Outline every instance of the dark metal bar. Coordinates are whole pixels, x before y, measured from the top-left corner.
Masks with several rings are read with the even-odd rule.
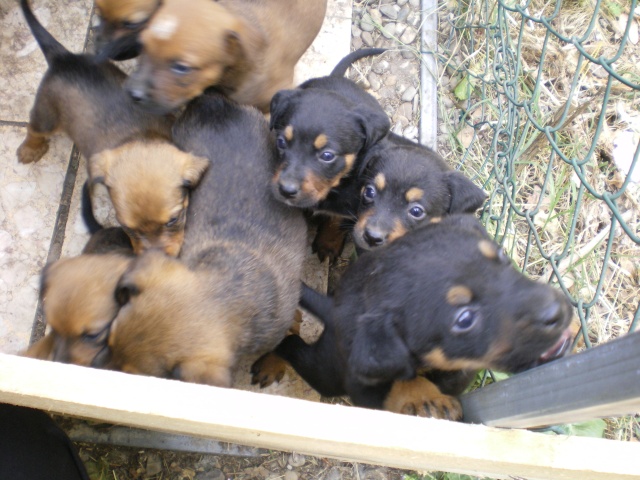
[[[489,426],[522,428],[571,423],[609,416],[620,416],[640,412],[640,332],[635,332],[597,347],[558,360],[466,394],[460,398],[464,413],[464,421],[468,423],[481,423]]]

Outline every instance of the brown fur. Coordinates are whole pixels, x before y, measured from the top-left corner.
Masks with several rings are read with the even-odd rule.
[[[128,88],[133,97],[149,108],[161,111],[169,111],[179,107],[200,94],[207,88],[213,86],[239,103],[255,106],[268,113],[271,98],[279,90],[292,87],[293,81],[293,68],[319,32],[326,9],[326,0],[271,0],[258,2],[249,0],[166,0],[140,36],[143,49],[139,67],[128,82]],[[187,73],[177,73],[171,69],[176,63],[190,68]]]
[[[162,248],[168,255],[177,256],[183,241],[187,207],[189,199],[188,190],[196,185],[209,164],[208,160],[181,151],[171,144],[164,142],[130,142],[114,149],[102,151],[92,157],[89,166],[92,181],[105,184],[109,189],[109,193],[119,222],[130,236],[135,253],[140,253],[148,248]]]
[[[24,352],[25,356],[87,366],[91,366],[95,356],[106,346],[110,323],[118,313],[118,305],[114,296],[115,288],[119,279],[131,262],[131,247],[125,243],[124,235],[120,229],[105,229],[93,235],[82,255],[72,258],[61,259],[45,267],[42,274],[41,295],[44,317],[51,330],[47,335]]]
[[[161,0],[95,0],[97,14],[101,20],[96,36],[96,49],[99,54],[104,53],[110,58],[118,60],[123,60],[135,57],[139,54],[138,36],[147,25],[153,15],[160,5]]]
[[[131,372],[227,387],[232,384],[232,373],[239,358],[256,357],[274,348],[293,324],[299,296],[301,270],[306,248],[306,226],[300,210],[292,209],[274,199],[270,193],[269,180],[275,167],[275,151],[264,117],[253,108],[240,107],[218,97],[204,96],[192,102],[176,125],[175,138],[181,148],[210,159],[212,165],[193,194],[188,211],[184,242],[179,259],[172,259],[156,251],[146,252],[135,261],[119,283],[116,294],[122,306],[113,326],[109,340],[111,355],[101,360],[100,364]]]

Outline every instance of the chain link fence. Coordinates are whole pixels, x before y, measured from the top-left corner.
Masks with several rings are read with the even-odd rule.
[[[581,324],[581,333],[576,340],[579,348],[587,348],[633,331],[640,322],[640,161],[640,44],[638,37],[640,10],[637,0],[451,0],[439,4],[438,49],[439,116],[444,125],[438,137],[438,150],[490,193],[481,220],[524,273],[556,284],[572,300]],[[624,436],[640,436],[640,430]],[[632,430],[639,429],[637,420]]]

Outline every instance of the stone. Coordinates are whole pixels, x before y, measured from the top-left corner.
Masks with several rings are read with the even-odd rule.
[[[404,5],[398,13],[398,16],[397,21],[399,22],[403,22],[407,19],[409,14],[411,13],[411,9],[408,5]]]
[[[417,93],[417,89],[413,86],[409,86],[409,87],[405,89],[403,93],[401,98],[403,102],[411,102],[416,94]]]
[[[369,14],[374,23],[378,24],[378,25],[382,24],[382,18],[381,14],[378,10],[374,9],[369,10]]]
[[[394,37],[396,32],[396,24],[391,22],[389,22],[381,29],[381,33],[384,37],[389,39]]]
[[[381,81],[379,76],[373,72],[370,72],[367,77],[367,79],[369,82],[370,86],[372,90],[377,91],[380,89],[381,85]]]
[[[378,74],[382,74],[388,70],[389,66],[389,62],[385,60],[375,63],[372,67],[372,71]]]
[[[365,12],[362,16],[360,22],[360,27],[363,31],[368,32],[374,31],[375,27],[372,17],[368,14],[370,13]]]
[[[403,136],[408,139],[412,140],[416,140],[418,135],[418,129],[416,126],[410,125],[403,131]]]
[[[398,113],[403,116],[407,118],[412,118],[413,116],[413,107],[411,103],[407,102],[403,102],[399,107],[398,109]]]
[[[398,16],[398,11],[395,6],[391,5],[382,5],[379,7],[379,11],[385,16],[393,20],[396,20]]]
[[[392,74],[389,74],[385,79],[385,84],[389,86],[393,86],[396,85],[397,81],[397,76]]]
[[[396,133],[401,134],[403,129],[409,124],[409,120],[404,116],[398,113],[397,113],[393,115],[392,120],[394,123],[394,130],[396,127],[400,127],[400,131],[398,132],[393,131]]]
[[[413,7],[415,8],[420,6],[420,0],[409,0],[409,4]]]
[[[397,5],[402,7],[403,6],[406,4],[407,4],[408,0],[397,0]]]
[[[412,51],[408,49],[402,50],[401,55],[401,56],[406,59],[410,59],[415,57],[415,53]]]
[[[211,469],[213,470],[198,473],[195,477],[195,480],[225,480],[225,475],[221,470],[217,469]]]
[[[417,32],[413,27],[409,26],[405,30],[400,37],[400,41],[405,44],[408,45],[412,43],[416,40],[417,36]]]
[[[149,453],[147,457],[146,466],[145,476],[150,477],[156,476],[161,472],[163,468],[162,461],[161,457],[157,454],[153,453]]]
[[[298,480],[299,476],[297,472],[293,471],[286,471],[284,475],[284,480]]]
[[[327,473],[324,477],[323,480],[342,480],[343,478],[343,473],[341,468],[333,466]]]
[[[364,42],[363,41],[361,37],[353,37],[351,43],[353,50],[359,50],[362,46]]]
[[[351,30],[352,37],[360,37],[362,32],[356,25],[352,25]]]
[[[364,44],[368,46],[368,47],[372,47],[374,45],[374,41],[373,36],[371,33],[372,32],[364,31],[361,36],[360,38]]]

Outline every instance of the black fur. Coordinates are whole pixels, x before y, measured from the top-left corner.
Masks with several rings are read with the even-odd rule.
[[[303,289],[302,305],[319,316],[326,327],[317,342],[308,346],[296,335],[287,336],[274,352],[289,363],[314,388],[324,396],[349,395],[356,405],[381,409],[394,381],[410,379],[422,372],[446,394],[457,395],[466,388],[477,368],[492,368],[516,373],[541,363],[543,352],[547,357],[562,354],[568,327],[571,317],[571,306],[560,292],[546,285],[531,281],[515,270],[506,256],[501,254],[476,219],[469,215],[452,215],[408,234],[389,245],[364,254],[346,271],[332,299],[325,299]],[[452,288],[461,284],[473,294],[470,300],[452,304],[448,296]],[[480,245],[494,245],[496,256],[486,256]]]

